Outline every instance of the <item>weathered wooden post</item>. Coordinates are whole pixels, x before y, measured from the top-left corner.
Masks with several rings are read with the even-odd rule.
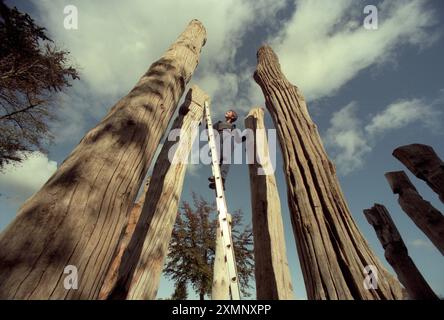
[[[161,150],[153,170],[145,202],[138,222],[132,238],[123,256],[118,278],[115,287],[108,297],[114,299],[121,298],[143,300],[155,299],[157,292],[161,273],[175,221],[188,161],[187,161],[194,139],[198,132],[198,128],[203,116],[203,103],[210,98],[195,84],[189,91],[177,117],[174,122],[169,135],[171,139],[167,138]]]
[[[289,82],[281,71],[277,56],[269,46],[262,46],[258,52],[258,63],[254,78],[264,93],[266,105],[272,116],[278,135],[283,155],[290,212],[308,298],[313,299],[398,299],[402,297],[402,291],[399,283],[384,267],[371,250],[353,220],[337,179],[334,166],[328,158],[323,146],[316,126],[310,118],[304,98],[298,88]],[[377,267],[380,278],[378,290],[367,290],[363,285],[363,269],[369,264]]]
[[[385,251],[385,257],[397,274],[400,281],[405,287],[408,293],[410,299],[428,299],[436,300],[438,298],[427,283],[408,254],[408,251],[398,231],[387,210],[383,205],[375,204],[372,208],[364,210],[364,214],[369,222],[374,228],[379,239]]]
[[[136,202],[130,213],[127,224],[122,235],[121,235],[117,249],[114,255],[98,297],[99,300],[107,299],[109,294],[116,282],[121,264],[123,255],[132,237],[141,213],[150,181],[150,177],[148,177],[146,181],[142,192],[139,199]]]
[[[444,256],[444,217],[441,212],[431,205],[431,203],[423,199],[409,179],[404,171],[387,172],[385,176],[389,183],[391,188],[395,194],[399,194],[398,202],[403,210],[426,235]]]
[[[439,195],[440,200],[444,203],[444,163],[438,156],[431,146],[420,144],[411,144],[396,148],[393,152],[393,156],[397,158],[402,163],[418,178],[426,182],[431,189]]]
[[[223,245],[223,239],[221,233],[221,229],[219,224],[216,231],[216,239],[215,258],[213,270],[213,274],[212,291],[211,296],[212,300],[230,300],[230,291],[228,271],[226,267],[225,256]],[[231,225],[232,218],[230,214],[227,214],[227,219]]]
[[[252,108],[245,120],[245,127],[253,131],[247,139],[252,138],[251,142],[247,140],[247,153],[252,157],[249,161],[249,167],[252,213],[254,245],[256,291],[258,300],[271,299],[287,300],[294,299],[294,295],[287,257],[279,194],[277,188],[274,170],[269,154],[269,149],[264,122],[264,112],[262,108]]]
[[[118,243],[120,235],[159,142],[198,63],[200,51],[206,40],[206,30],[199,21],[193,20],[163,56],[149,68],[129,94],[116,103],[105,118],[82,139],[80,143],[43,187],[22,206],[16,218],[0,236],[0,299],[93,299],[97,298]],[[65,269],[70,264],[70,270],[77,270],[78,278],[77,290],[64,287]]]

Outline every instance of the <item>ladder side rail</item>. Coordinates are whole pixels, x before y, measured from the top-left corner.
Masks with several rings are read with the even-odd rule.
[[[208,137],[212,162],[212,171],[215,179],[216,193],[216,201],[218,212],[218,218],[221,229],[222,236],[229,280],[231,298],[234,300],[240,300],[239,282],[238,278],[233,244],[231,234],[230,226],[227,215],[228,213],[223,188],[218,155],[215,142],[212,122],[210,114],[210,110],[208,101],[204,102],[206,120],[208,132]]]

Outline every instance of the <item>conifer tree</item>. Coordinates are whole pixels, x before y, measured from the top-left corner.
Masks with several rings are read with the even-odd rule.
[[[188,296],[187,287],[187,282],[185,281],[181,281],[183,282],[178,282],[175,287],[175,291],[173,293],[171,297],[171,300],[186,300]]]
[[[214,204],[210,204],[204,199],[193,192],[193,205],[184,200],[179,210],[169,246],[169,252],[164,270],[165,275],[176,283],[176,290],[172,298],[177,297],[183,289],[184,283],[189,283],[201,300],[211,293],[213,273],[213,267],[215,255],[217,221],[217,211]],[[249,296],[250,282],[251,278],[254,273],[253,243],[251,226],[242,226],[242,212],[238,210],[232,214],[232,235],[241,290],[244,296]]]

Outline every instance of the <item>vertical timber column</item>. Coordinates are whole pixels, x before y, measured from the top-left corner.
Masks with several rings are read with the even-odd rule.
[[[212,300],[230,300],[230,282],[227,268],[225,260],[224,246],[223,242],[222,231],[221,227],[218,225],[216,232],[216,238],[215,259],[213,269],[213,275],[212,292],[211,296]],[[227,220],[231,226],[231,215],[227,213]]]
[[[292,223],[308,297],[310,299],[402,299],[401,285],[381,264],[356,226],[339,185],[334,166],[328,158],[323,146],[316,126],[310,118],[305,101],[299,89],[287,80],[281,70],[277,56],[269,46],[262,46],[258,52],[258,63],[254,78],[264,93],[266,105],[272,116],[278,135],[284,161],[284,169],[287,185],[288,200]],[[378,290],[366,290],[363,284],[364,276],[363,268],[373,264],[379,272]]]
[[[114,105],[108,114],[95,128],[88,132],[78,145],[43,187],[22,206],[15,219],[0,236],[0,299],[93,299],[97,298],[118,243],[120,235],[154,154],[190,78],[197,66],[201,49],[206,40],[206,30],[199,21],[193,20],[162,57],[153,64],[129,93]],[[69,265],[76,267],[78,276],[78,286],[76,290],[70,290],[64,286],[65,277],[64,270]]]
[[[187,166],[187,158],[190,153],[193,142],[198,132],[198,128],[203,116],[203,103],[210,98],[195,84],[189,91],[177,117],[174,122],[169,135],[164,144],[156,161],[141,214],[131,241],[124,254],[118,280],[115,287],[109,297],[113,299],[125,298],[132,300],[151,300],[156,298],[161,273],[175,221]]]
[[[438,300],[438,298],[432,290],[417,268],[413,261],[410,257],[407,249],[388,211],[383,205],[375,204],[372,208],[364,210],[364,214],[369,222],[374,228],[378,238],[383,246],[386,258],[397,274],[400,281],[405,287],[410,299],[421,300]]]
[[[98,297],[98,299],[102,300],[107,298],[109,293],[112,289],[117,280],[118,274],[121,264],[123,255],[132,237],[134,232],[141,213],[150,181],[150,177],[148,177],[145,184],[142,192],[139,198],[131,210],[128,220],[128,222],[120,239],[117,248],[116,252],[114,255]]]
[[[253,141],[247,139],[247,153],[254,152],[249,160],[249,167],[254,244],[256,295],[258,300],[289,300],[294,299],[293,290],[286,252],[284,230],[281,213],[281,206],[274,173],[274,169],[270,159],[265,127],[264,122],[264,112],[262,108],[252,108],[245,120],[245,127],[253,131]]]
[[[402,163],[418,178],[426,182],[431,189],[439,195],[440,200],[444,203],[444,162],[439,157],[431,146],[420,144],[411,144],[396,148],[393,152],[393,156],[397,158]]]
[[[398,202],[403,210],[430,240],[444,256],[444,216],[440,211],[431,205],[431,203],[423,199],[414,186],[404,171],[387,172],[385,176],[388,181],[391,188],[395,194],[399,194]]]

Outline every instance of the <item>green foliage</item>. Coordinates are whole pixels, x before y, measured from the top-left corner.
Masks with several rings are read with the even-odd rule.
[[[187,287],[187,283],[185,282],[178,282],[177,284],[176,282],[175,290],[172,295],[171,298],[171,300],[186,300],[188,296]]]
[[[184,200],[179,210],[169,246],[169,252],[166,265],[164,269],[164,274],[176,283],[176,291],[185,283],[189,283],[194,291],[203,299],[211,293],[213,274],[213,267],[215,256],[217,220],[217,211],[214,204],[210,204],[201,197],[198,197],[193,191],[193,207]],[[238,210],[232,214],[232,234],[241,291],[244,296],[248,296],[249,283],[254,272],[253,244],[251,227],[242,227],[242,212]]]
[[[27,14],[19,12],[16,8],[9,8],[0,0],[0,133],[0,169],[8,162],[20,162],[28,151],[38,150],[44,151],[41,143],[51,141],[52,137],[49,131],[48,122],[56,117],[53,110],[56,105],[53,93],[57,92],[70,85],[70,80],[78,79],[78,72],[71,66],[67,66],[69,52],[58,50],[46,34],[45,29],[35,24],[34,20]]]

